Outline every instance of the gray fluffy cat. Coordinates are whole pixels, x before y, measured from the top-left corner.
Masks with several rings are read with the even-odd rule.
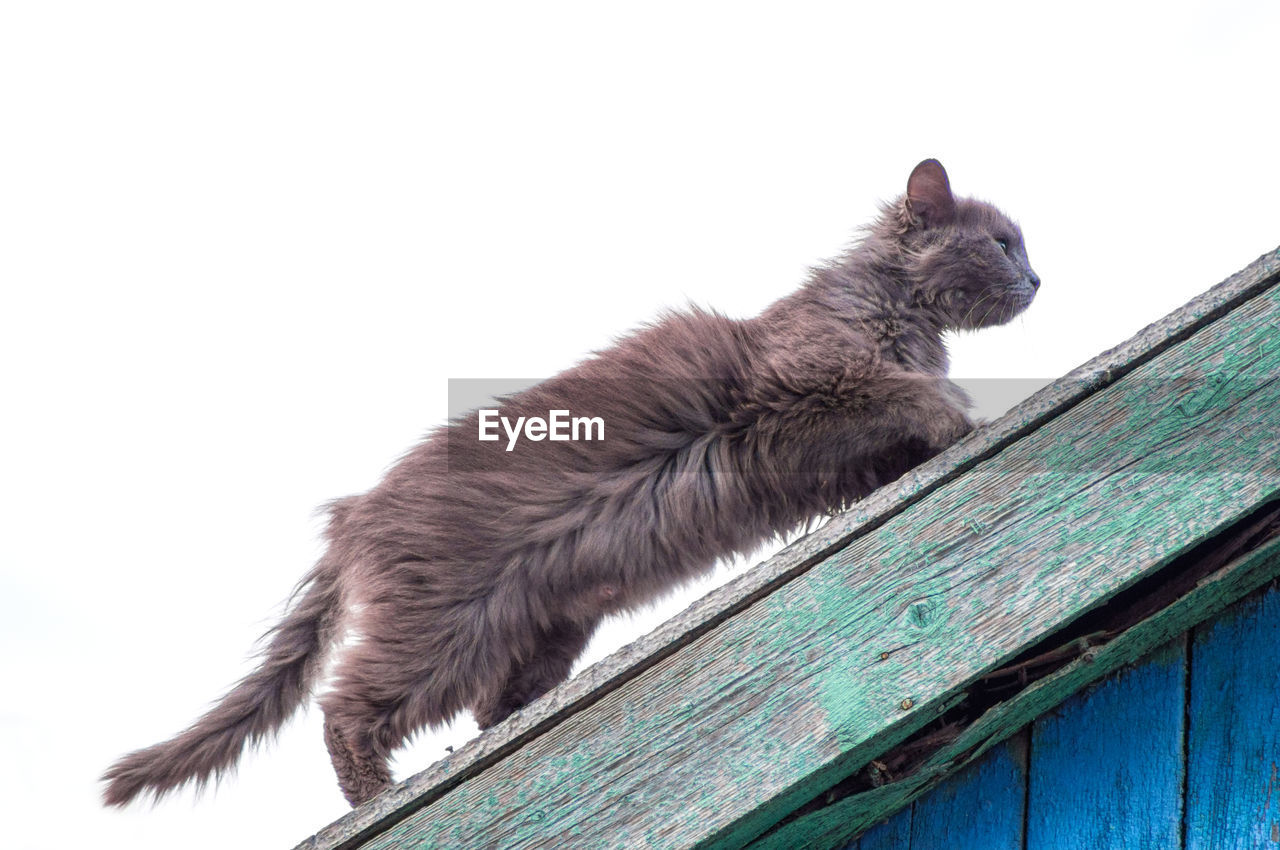
[[[505,441],[480,441],[475,412],[439,429],[407,454],[371,492],[332,504],[326,553],[303,581],[288,613],[269,635],[260,666],[187,730],[171,740],[127,755],[106,771],[105,803],[122,806],[146,790],[158,796],[191,781],[202,783],[232,767],[245,747],[276,729],[309,697],[328,651],[350,630],[362,637],[340,653],[331,689],[321,695],[326,741],[343,793],[355,806],[389,786],[388,755],[411,734],[468,709],[488,728],[562,681],[604,615],[636,606],[709,569],[716,559],[751,550],[768,538],[864,495],[948,446],[971,430],[964,393],[947,380],[943,332],[1005,323],[1029,305],[1038,286],[1016,224],[986,202],[953,198],[944,167],[929,159],[913,169],[905,195],[886,207],[859,244],[835,261],[814,270],[805,286],[752,319],[739,321],[701,310],[668,315],[563,373],[500,402],[509,420],[562,409],[604,420],[604,441],[522,441],[510,452]]]

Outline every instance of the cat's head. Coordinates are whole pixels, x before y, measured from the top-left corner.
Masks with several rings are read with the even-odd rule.
[[[907,191],[894,209],[905,267],[913,288],[912,299],[936,313],[946,326],[955,329],[973,329],[1006,323],[1030,304],[1041,281],[1030,266],[1020,228],[997,208],[982,201],[953,197],[946,171],[937,160],[929,159],[918,164],[909,177]]]

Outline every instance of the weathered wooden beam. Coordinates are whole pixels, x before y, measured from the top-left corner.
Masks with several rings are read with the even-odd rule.
[[[1148,653],[1137,666],[1123,670],[1094,689],[1073,695],[1063,706],[1064,714],[1048,713],[1032,723],[1030,776],[1035,777],[1028,789],[1026,850],[1058,850],[1065,847],[1104,847],[1110,850],[1144,850],[1148,848],[1178,848],[1181,844],[1185,759],[1187,650],[1185,633]],[[1127,780],[1123,794],[1115,787],[1119,776]]]
[[[638,840],[664,845],[741,846],[788,812],[938,714],[970,679],[1085,607],[1104,599],[1275,491],[1276,472],[1263,456],[1276,437],[1266,406],[1276,402],[1275,284],[1279,251],[1028,401],[1007,416],[692,608],[685,615],[574,680],[455,755],[305,842],[303,847],[398,846],[527,846],[556,839],[606,847]],[[1212,471],[1225,469],[1236,474],[1234,502]],[[1145,540],[1140,532],[1163,514],[1160,541]],[[1212,321],[1233,308],[1229,334]],[[1164,492],[1176,480],[1187,487]]]
[[[985,850],[1024,850],[1024,827],[1028,766],[1028,743],[1026,735],[1015,735],[992,749],[985,758],[960,771],[909,810],[911,823],[909,842],[901,842],[897,848],[971,848]],[[864,836],[857,850],[872,850]]]
[[[1036,682],[1010,700],[994,706],[911,776],[895,783],[837,801],[826,808],[790,822],[749,845],[752,850],[785,850],[796,846],[816,849],[841,847],[854,836],[931,790],[950,774],[979,760],[987,750],[1056,706],[1077,690],[1135,661],[1194,626],[1222,612],[1251,591],[1280,576],[1280,540],[1275,540],[1229,563],[1198,582],[1195,588],[1177,601],[1056,672]]]
[[[1280,842],[1280,734],[1280,594],[1272,590],[1197,628],[1190,648],[1194,659],[1190,684],[1185,847],[1190,850],[1231,847],[1276,847]]]

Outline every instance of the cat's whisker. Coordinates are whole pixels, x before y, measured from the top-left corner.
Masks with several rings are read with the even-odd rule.
[[[1002,303],[1000,300],[993,298],[992,303],[983,317],[978,326],[983,327],[985,326],[987,320],[995,310],[1002,309]]]
[[[980,296],[968,310],[960,323],[961,327],[968,328],[977,327],[969,324],[969,320],[977,309],[991,294],[988,290],[984,290]]]

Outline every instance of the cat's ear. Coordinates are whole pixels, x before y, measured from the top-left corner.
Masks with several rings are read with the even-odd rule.
[[[941,163],[934,159],[927,159],[916,166],[909,177],[907,189],[907,203],[912,214],[921,221],[924,227],[929,228],[941,227],[951,223],[955,216],[955,201],[952,195],[947,174]]]

